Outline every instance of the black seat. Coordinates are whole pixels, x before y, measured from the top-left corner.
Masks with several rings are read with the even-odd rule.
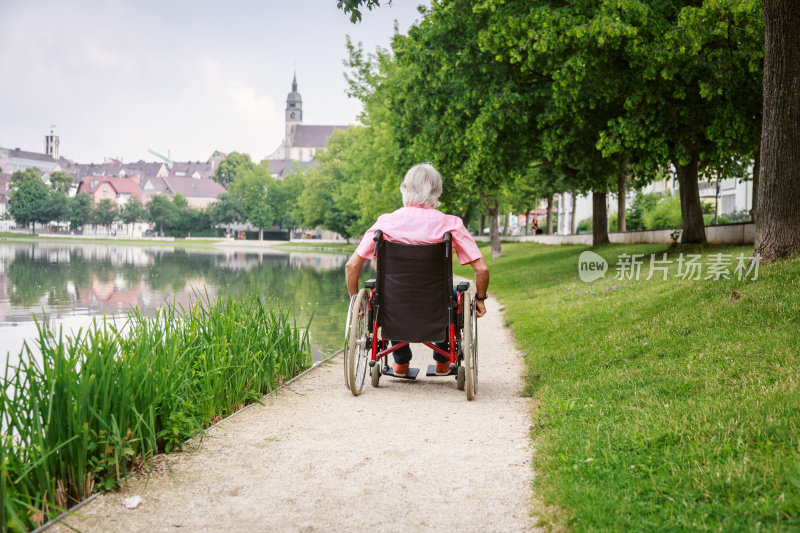
[[[382,233],[376,231],[377,279],[377,317],[382,329],[382,337],[396,341],[415,342],[442,342],[448,339],[448,327],[451,322],[453,299],[451,242],[447,234],[444,242],[427,245],[412,245],[389,242],[382,238]]]

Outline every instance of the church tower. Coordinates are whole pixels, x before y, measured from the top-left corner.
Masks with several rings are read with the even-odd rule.
[[[292,91],[288,94],[287,98],[285,114],[285,123],[286,127],[284,147],[285,145],[285,158],[289,160],[294,134],[295,126],[302,123],[302,100],[301,96],[297,91],[296,72],[293,78],[292,87]]]

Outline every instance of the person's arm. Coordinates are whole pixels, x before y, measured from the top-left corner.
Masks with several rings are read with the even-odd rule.
[[[345,267],[347,287],[351,298],[358,292],[358,286],[360,270],[366,260],[355,251],[347,262]]]
[[[490,278],[488,265],[482,257],[469,263],[475,272],[476,296],[484,297],[487,293]],[[479,318],[486,313],[485,302],[483,301],[476,300],[476,313]]]

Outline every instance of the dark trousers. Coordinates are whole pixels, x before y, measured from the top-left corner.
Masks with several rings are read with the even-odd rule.
[[[408,364],[412,358],[412,352],[409,344],[393,352],[394,359],[396,364]],[[445,363],[445,362],[449,363],[450,361],[449,357],[445,357],[437,352],[433,351],[433,358],[438,362]],[[446,341],[435,343],[436,346],[446,351],[449,351],[449,341]],[[396,344],[396,341],[392,341],[392,345]]]

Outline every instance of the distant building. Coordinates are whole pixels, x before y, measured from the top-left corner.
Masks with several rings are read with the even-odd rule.
[[[303,168],[314,166],[315,162],[311,161],[297,161],[289,159],[270,159],[266,161],[269,165],[269,171],[272,177],[276,179],[282,179],[287,175]]]
[[[86,193],[91,194],[94,204],[107,199],[112,201],[118,206],[124,206],[131,198],[135,198],[141,201],[142,197],[141,192],[137,183],[131,179],[110,177],[90,176],[82,179],[78,186],[77,193]]]
[[[60,140],[59,136],[55,135],[51,129],[50,134],[45,136],[45,154],[46,154],[57,160],[59,157],[60,144]]]
[[[8,203],[10,192],[10,174],[6,173],[0,173],[0,231],[8,231],[12,225],[14,225],[13,221],[4,219],[8,208]]]
[[[218,183],[208,178],[202,178],[169,176],[163,179],[169,192],[167,193],[170,197],[179,194],[185,198],[190,207],[200,208],[204,208],[215,202],[218,196],[225,193],[225,188]]]
[[[44,173],[48,173],[56,170],[60,170],[60,165],[68,163],[68,161],[63,159],[56,159],[50,155],[41,153],[25,151],[18,148],[12,149],[4,148],[0,147],[0,167],[3,173],[13,174],[16,171],[34,167]]]
[[[267,159],[269,163],[273,177],[282,178],[292,168],[300,168],[312,164],[315,154],[324,149],[328,138],[337,130],[344,130],[349,127],[345,125],[311,125],[303,124],[302,98],[297,89],[296,74],[292,83],[292,90],[287,97],[285,113],[285,135],[281,147]],[[291,162],[297,162],[306,164],[292,167]]]
[[[14,225],[13,221],[2,219],[7,211],[10,192],[10,177],[13,172],[34,167],[40,171],[43,180],[48,183],[51,172],[62,171],[73,177],[73,185],[68,193],[70,197],[78,193],[89,193],[95,203],[105,199],[111,200],[118,206],[124,205],[132,198],[136,198],[146,205],[157,193],[173,198],[177,193],[185,197],[190,207],[204,208],[212,204],[226,190],[212,179],[219,162],[228,155],[216,150],[207,161],[183,162],[147,162],[142,160],[131,163],[123,163],[120,159],[107,158],[101,163],[76,163],[59,155],[60,139],[51,132],[45,138],[45,153],[31,152],[18,149],[0,148],[0,230],[6,230]],[[140,235],[146,227],[138,223],[129,227],[118,226],[109,231],[123,231],[131,235]],[[107,228],[94,228],[95,235],[104,232]],[[288,165],[279,171],[281,178]],[[84,231],[93,231],[87,227]]]
[[[286,157],[291,160],[304,162],[311,161],[316,153],[325,149],[327,139],[337,130],[345,130],[348,126],[318,125],[311,125],[295,124],[291,129],[292,135],[286,139]]]

